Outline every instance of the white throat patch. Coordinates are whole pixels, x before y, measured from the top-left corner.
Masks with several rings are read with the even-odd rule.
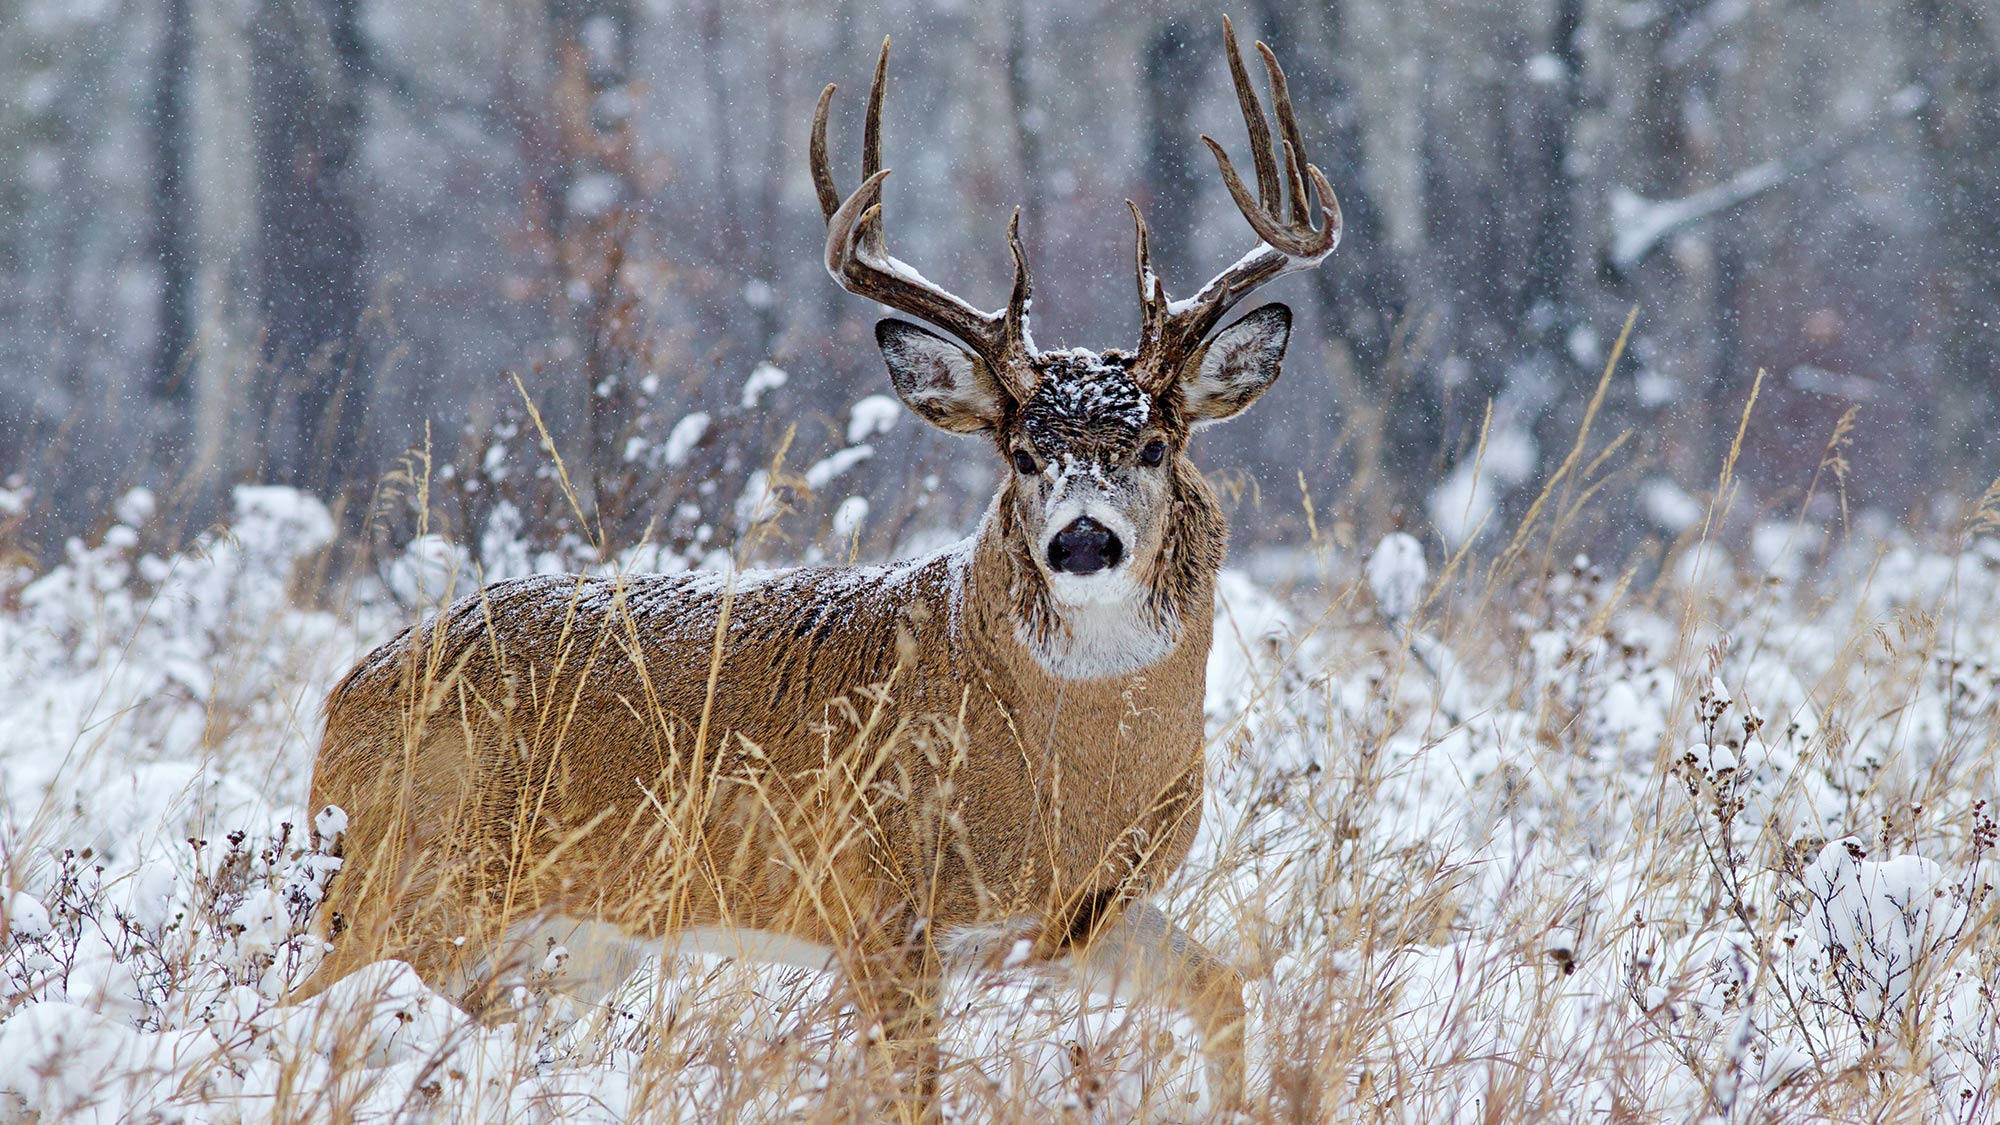
[[[1016,637],[1047,673],[1065,680],[1089,680],[1131,674],[1164,660],[1179,644],[1179,622],[1169,617],[1165,621],[1148,603],[1146,591],[1119,573],[1078,578],[1059,574],[1058,579],[1122,587],[1122,596],[1051,600],[1051,610],[1056,622],[1040,636],[1024,622],[1017,626]]]

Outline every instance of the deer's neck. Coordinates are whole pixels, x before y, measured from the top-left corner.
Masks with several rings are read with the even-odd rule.
[[[1065,682],[1115,680],[1149,673],[1170,661],[1205,663],[1211,632],[1214,583],[1226,542],[1226,524],[1210,490],[1193,470],[1182,466],[1175,479],[1172,510],[1160,553],[1144,567],[1103,580],[1115,584],[1107,596],[1085,604],[1064,603],[1053,597],[1044,574],[1029,555],[1028,540],[1015,523],[1006,492],[997,497],[983,520],[974,554],[972,580],[982,604],[999,610],[972,624],[980,647],[1003,653],[1027,676]]]

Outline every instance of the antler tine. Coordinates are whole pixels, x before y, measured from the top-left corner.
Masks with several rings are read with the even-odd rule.
[[[1142,315],[1139,349],[1141,356],[1157,353],[1161,343],[1159,335],[1165,326],[1164,312],[1166,303],[1164,289],[1151,263],[1148,230],[1139,207],[1129,198],[1126,203],[1135,224],[1135,280]],[[1142,367],[1140,374],[1142,385],[1146,382],[1149,372]]]
[[[831,101],[836,89],[830,82],[819,95],[813,117],[809,150],[809,162],[812,177],[824,220],[831,220],[841,204],[842,199],[831,172],[826,141],[826,132]]]
[[[1138,367],[1147,381],[1162,386],[1239,300],[1281,274],[1316,267],[1339,243],[1342,219],[1335,194],[1320,169],[1308,162],[1287,83],[1273,52],[1262,41],[1255,44],[1269,77],[1280,136],[1274,140],[1262,106],[1248,78],[1230,19],[1223,17],[1224,40],[1233,84],[1249,132],[1258,190],[1254,197],[1219,143],[1205,134],[1199,137],[1215,157],[1223,184],[1261,243],[1205,285],[1192,300],[1169,305],[1155,278],[1155,294],[1146,293],[1144,276],[1149,270],[1147,232],[1138,217],[1141,301],[1145,316]],[[1312,221],[1312,196],[1317,193],[1324,220],[1318,227]],[[1281,179],[1277,163],[1282,151],[1284,169]]]
[[[831,171],[825,135],[834,86],[825,87],[815,108],[809,152],[813,182],[828,227],[824,261],[830,276],[850,292],[924,320],[954,336],[973,350],[1016,397],[1024,400],[1035,388],[1020,383],[1028,367],[1018,361],[1033,353],[1028,321],[1032,284],[1018,230],[1019,210],[1008,226],[1008,241],[1014,261],[1014,279],[1007,308],[1002,312],[984,312],[922,277],[917,271],[887,253],[881,214],[882,186],[890,171],[881,167],[881,119],[890,41],[885,37],[871,83],[863,141],[863,182],[842,200]]]
[[[823,217],[830,221],[843,200],[832,173],[826,138],[831,102],[837,86],[830,82],[820,93],[814,111],[809,149],[809,166]],[[891,40],[885,36],[872,77],[865,121],[862,177],[864,182],[881,170],[881,112],[885,94],[887,63]],[[870,247],[878,252],[882,249],[879,231],[874,231]]]
[[[1225,32],[1233,80],[1250,130],[1259,185],[1258,200],[1252,205],[1247,188],[1221,146],[1206,134],[1200,138],[1216,158],[1221,176],[1239,210],[1263,241],[1291,257],[1313,257],[1329,250],[1326,229],[1316,229],[1311,222],[1311,204],[1306,185],[1306,175],[1312,175],[1316,186],[1323,180],[1304,159],[1304,146],[1285,76],[1271,49],[1261,41],[1255,44],[1269,76],[1282,139],[1278,144],[1284,152],[1284,188],[1278,187],[1274,145],[1263,111],[1241,63],[1230,22],[1224,16]],[[1283,196],[1287,187],[1291,196],[1290,221],[1286,223]],[[1331,192],[1322,192],[1322,205],[1332,198]]]
[[[1140,210],[1132,200],[1126,199],[1126,204],[1135,224],[1136,235],[1135,256],[1135,272],[1138,295],[1142,308],[1150,303],[1149,281],[1156,286],[1157,282],[1151,263],[1147,228]]]
[[[1024,402],[1035,392],[1033,370],[1021,361],[1034,353],[1028,320],[1032,296],[1032,281],[1019,231],[1021,209],[1017,206],[1009,220],[1007,238],[1014,268],[1008,304],[1002,316],[999,335],[994,354],[987,356],[989,371],[1002,381],[1017,401]]]
[[[1254,169],[1258,182],[1260,206],[1269,206],[1278,195],[1279,186],[1268,122],[1243,64],[1231,20],[1225,15],[1223,19],[1226,54],[1234,88],[1250,139]]]
[[[1266,67],[1284,148],[1286,179],[1291,195],[1291,216],[1299,224],[1310,224],[1310,205],[1301,168],[1304,157],[1304,143],[1295,115],[1285,75],[1270,47],[1259,40],[1255,45]]]
[[[871,80],[864,129],[862,178],[866,180],[881,169],[881,117],[886,85],[886,73],[891,42],[891,38],[885,35]],[[864,234],[868,240],[870,249],[879,255],[884,251],[884,236],[878,219],[875,223],[864,226]]]
[[[1029,331],[1027,321],[1032,295],[1032,282],[1019,232],[1021,209],[1017,206],[1010,219],[1007,231],[1007,238],[1014,265],[1014,271],[1008,307],[1005,313],[1006,338],[1027,344]]]

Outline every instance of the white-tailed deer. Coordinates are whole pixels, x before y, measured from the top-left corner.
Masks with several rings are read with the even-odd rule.
[[[1225,19],[1225,46],[1254,155],[1256,197],[1209,137],[1224,183],[1261,242],[1187,300],[1171,301],[1149,264],[1146,226],[1134,206],[1142,328],[1137,350],[1038,352],[1028,330],[1030,279],[1015,220],[1008,232],[1015,277],[1005,311],[980,312],[886,253],[881,212],[880,125],[888,42],[873,72],[859,188],[842,198],[826,158],[827,86],[814,113],[810,166],[827,223],[826,268],[849,291],[922,319],[955,339],[891,318],[876,330],[896,390],[911,410],[944,430],[983,436],[1007,475],[973,536],[948,550],[887,567],[822,567],[727,575],[542,576],[493,584],[377,649],[331,692],[310,801],[345,809],[344,864],[320,913],[332,950],[295,997],[311,996],[366,962],[396,956],[469,1003],[541,934],[592,929],[655,944],[725,928],[822,945],[851,982],[859,1017],[922,1108],[935,1090],[935,982],[956,961],[1067,965],[1081,981],[1171,1001],[1198,1019],[1216,1101],[1241,1098],[1242,978],[1144,900],[1185,859],[1196,831],[1203,783],[1203,691],[1226,523],[1210,490],[1184,454],[1192,429],[1240,413],[1277,379],[1291,324],[1287,307],[1270,304],[1215,332],[1231,306],[1274,277],[1317,265],[1339,242],[1339,207],[1321,171],[1307,163],[1282,72],[1262,43],[1280,134],[1275,142]]]

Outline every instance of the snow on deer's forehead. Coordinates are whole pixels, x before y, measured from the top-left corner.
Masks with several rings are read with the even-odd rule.
[[[1042,353],[1037,390],[1022,409],[1021,420],[1029,438],[1046,454],[1075,445],[1096,446],[1129,444],[1149,421],[1152,407],[1150,397],[1136,385],[1123,361],[1081,349]]]

